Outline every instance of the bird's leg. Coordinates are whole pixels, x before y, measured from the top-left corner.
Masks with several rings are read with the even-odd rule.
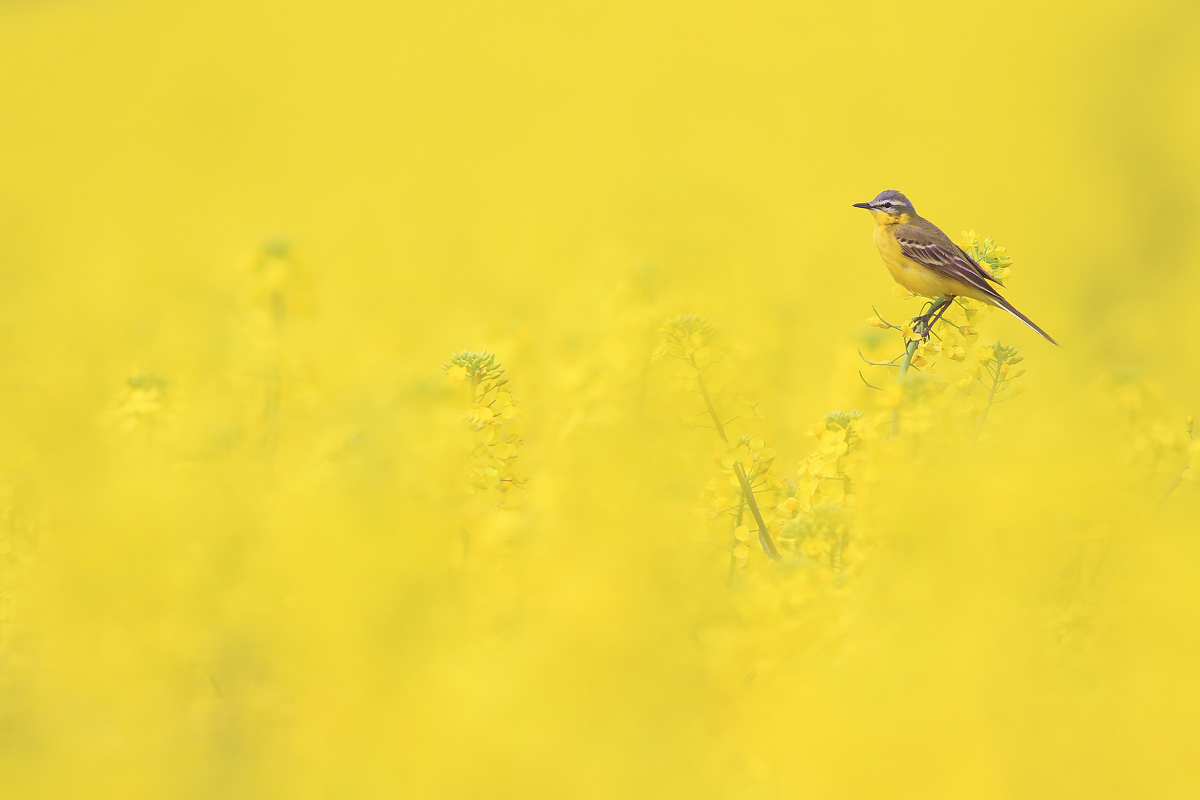
[[[931,334],[934,327],[951,305],[953,300],[952,296],[946,296],[939,301],[941,306],[929,321],[923,333],[923,338],[927,339]],[[931,309],[930,314],[933,314],[933,309]]]
[[[928,337],[934,322],[938,319],[948,306],[950,302],[948,298],[942,297],[932,303],[928,310],[923,314],[913,318],[912,323],[914,332],[920,333],[923,339]],[[937,317],[933,316],[937,313]]]

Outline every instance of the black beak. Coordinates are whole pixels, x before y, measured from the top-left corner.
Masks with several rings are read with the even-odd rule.
[[[853,207],[866,209],[870,210],[872,208],[871,203],[854,203]]]

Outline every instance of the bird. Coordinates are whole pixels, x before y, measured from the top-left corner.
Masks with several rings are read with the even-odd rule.
[[[1003,285],[933,223],[918,215],[909,199],[899,191],[889,190],[882,192],[871,202],[853,203],[854,207],[869,210],[875,219],[874,242],[888,271],[897,283],[913,293],[936,299],[928,312],[915,320],[921,322],[926,337],[956,296],[968,297],[1008,311],[1053,344],[1058,345],[1054,338],[1011,304],[990,284]]]

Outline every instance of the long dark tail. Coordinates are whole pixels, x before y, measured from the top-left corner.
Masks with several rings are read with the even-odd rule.
[[[1054,345],[1060,346],[1058,342],[1046,332],[1025,315],[1019,311],[1005,299],[997,294],[994,300],[996,305],[1006,310],[1015,316]]]

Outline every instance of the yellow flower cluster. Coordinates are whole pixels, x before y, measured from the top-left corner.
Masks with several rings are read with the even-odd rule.
[[[1011,260],[1006,254],[1008,249],[996,245],[992,237],[988,237],[981,241],[974,229],[961,232],[960,245],[976,262],[989,271],[994,278],[1000,281],[1007,279],[1011,273]]]
[[[904,344],[915,343],[915,349],[910,362],[912,367],[933,372],[939,359],[948,359],[955,362],[963,362],[966,358],[968,350],[978,338],[977,324],[989,313],[990,307],[983,303],[965,297],[956,299],[935,324],[931,335],[927,336],[918,318],[894,325],[884,320],[877,314],[867,319],[867,324],[877,328],[899,330]]]
[[[851,563],[860,563],[862,555],[852,548],[852,510],[843,503],[836,502],[817,507],[807,514],[800,516],[784,527],[780,535],[781,541],[789,544],[820,567],[826,568],[829,572],[825,573],[830,578],[839,577]]]
[[[1012,398],[1024,392],[1025,386],[1014,382],[1025,374],[1026,369],[1012,369],[1024,360],[1015,347],[1003,344],[998,341],[990,345],[977,348],[975,355],[975,363],[967,370],[967,374],[956,384],[959,389],[969,394],[975,393],[975,398],[971,405],[971,415],[977,419],[977,426],[981,427],[991,407],[995,404]]]
[[[789,493],[795,489],[778,475],[775,449],[766,447],[761,438],[748,434],[744,434],[724,444],[724,449],[716,451],[714,455],[722,475],[711,479],[704,488],[700,499],[706,504],[710,517],[732,516],[734,532],[733,556],[740,561],[748,559],[751,552],[751,542],[756,538],[752,529],[754,522],[743,524],[753,516],[747,505],[739,473],[745,476],[755,503],[770,533],[776,532],[781,521],[792,518],[799,505]]]
[[[169,382],[166,377],[152,372],[138,372],[128,377],[123,388],[117,395],[109,412],[110,418],[118,431],[123,434],[131,434],[139,430],[149,439],[153,437],[156,425],[161,424],[167,412],[167,393]]]
[[[829,412],[808,433],[818,440],[818,446],[800,465],[798,472],[799,496],[806,511],[823,505],[844,503],[854,494],[854,483],[859,477],[866,443],[878,437],[875,425],[858,410],[848,412],[838,411]]]
[[[752,490],[756,493],[779,488],[781,482],[774,470],[776,454],[774,449],[766,447],[763,440],[750,434],[745,434],[727,443],[725,450],[715,453],[716,459],[727,479],[721,483],[740,490],[740,482],[735,472],[735,465],[741,465]]]
[[[685,361],[691,382],[700,393],[723,447],[714,454],[722,474],[709,480],[701,495],[711,519],[732,517],[733,536],[729,574],[745,568],[752,551],[755,527],[763,550],[773,558],[779,556],[799,564],[819,565],[837,574],[844,568],[846,547],[851,543],[851,524],[867,442],[878,437],[875,424],[858,411],[829,411],[808,433],[817,440],[817,447],[801,462],[795,480],[784,480],[777,471],[777,453],[760,437],[748,433],[730,438],[706,383],[705,368],[696,361],[697,352],[714,352],[715,328],[705,319],[691,314],[670,319],[660,330],[664,338],[655,356],[669,356]]]
[[[659,328],[660,342],[653,355],[654,361],[668,356],[681,362],[671,382],[672,388],[679,390],[698,390],[696,375],[702,375],[705,390],[714,395],[724,390],[728,376],[728,359],[718,331],[706,317],[690,314],[671,318]]]
[[[862,480],[867,444],[878,437],[876,425],[858,410],[846,411],[835,410],[827,413],[808,433],[818,441],[816,449],[800,463],[797,480],[797,496],[802,514],[783,527],[780,536],[782,541],[807,556],[836,571],[842,570],[846,566],[845,554],[851,538],[853,516]]]
[[[771,522],[757,496],[759,492],[777,492],[780,482],[770,473],[774,463],[774,452],[760,439],[747,434],[731,441],[713,395],[720,387],[711,374],[711,366],[723,359],[724,353],[715,346],[716,330],[707,319],[696,315],[681,315],[667,321],[660,329],[661,342],[653,357],[669,356],[684,361],[684,366],[677,378],[698,391],[704,403],[704,408],[725,449],[717,454],[717,460],[728,475],[727,483],[735,489],[735,498],[718,491],[720,484],[711,484],[707,491],[710,509],[718,513],[735,512],[735,538],[731,552],[730,571],[731,577],[737,561],[744,561],[749,555],[749,528],[742,526],[742,518],[748,509],[757,529],[759,542],[764,552],[772,559],[780,557],[771,530]]]
[[[464,350],[456,354],[443,366],[448,380],[455,385],[469,385],[470,399],[465,419],[475,438],[470,469],[472,491],[498,493],[500,505],[511,507],[516,501],[514,490],[524,485],[525,479],[518,473],[516,465],[522,434],[516,420],[519,415],[519,400],[513,397],[511,384],[503,376],[504,370],[496,361],[495,355],[486,351],[476,352]]]
[[[716,330],[707,318],[697,315],[679,315],[667,321],[659,330],[662,335],[662,342],[654,354],[656,358],[667,356],[682,359],[701,369],[720,359],[723,354],[716,346]]]

